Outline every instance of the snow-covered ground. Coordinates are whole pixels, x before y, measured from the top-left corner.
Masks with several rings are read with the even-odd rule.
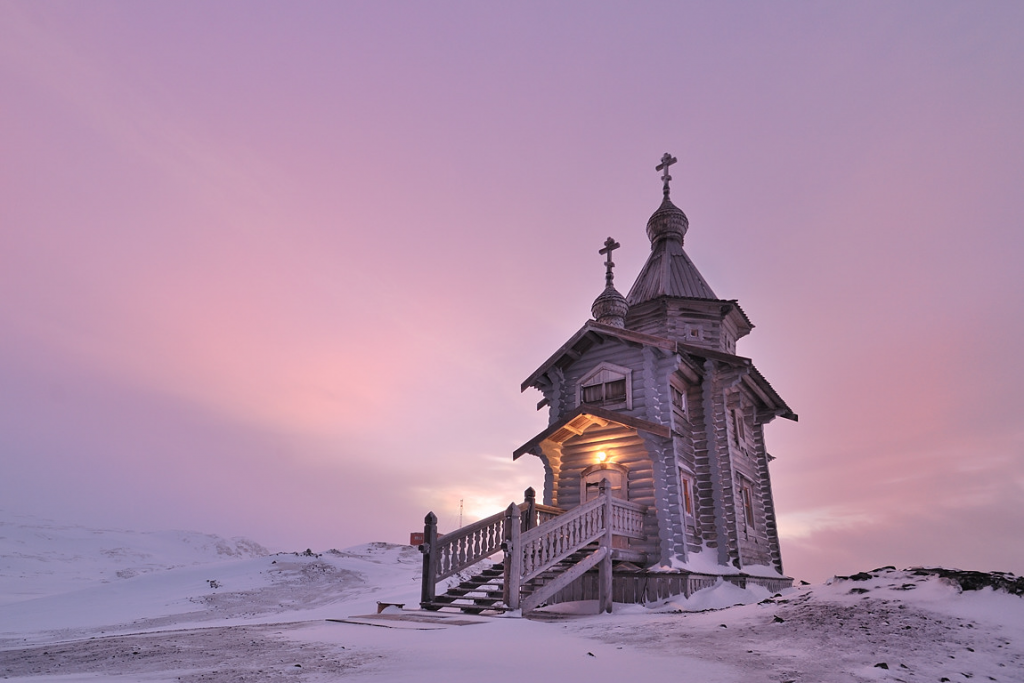
[[[376,613],[377,601],[417,604],[421,556],[414,548],[375,543],[339,551],[269,555],[255,542],[187,532],[149,534],[53,525],[36,520],[3,518],[0,522],[0,678],[35,682],[136,681],[443,681],[454,683],[538,680],[629,682],[653,676],[655,680],[717,682],[962,681],[1024,681],[1024,598],[988,588],[966,591],[936,575],[886,569],[821,585],[798,587],[777,598],[726,584],[654,607],[617,605],[614,615],[581,616],[591,605],[575,604],[560,607],[576,616],[540,621],[511,616],[458,618],[445,623],[363,620],[361,624],[329,621]]]

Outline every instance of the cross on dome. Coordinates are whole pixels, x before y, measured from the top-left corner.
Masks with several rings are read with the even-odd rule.
[[[657,171],[663,171],[662,177],[663,183],[663,194],[667,199],[669,195],[669,182],[673,179],[669,173],[669,167],[677,162],[677,159],[666,152],[661,159],[661,163],[656,168]]]
[[[606,267],[606,286],[611,287],[613,283],[613,274],[612,270],[615,265],[612,259],[612,252],[616,249],[622,246],[611,237],[608,237],[604,244],[605,244],[604,248],[599,250],[599,254],[607,255],[605,263]]]

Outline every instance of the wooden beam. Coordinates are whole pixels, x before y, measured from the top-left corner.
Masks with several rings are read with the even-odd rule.
[[[664,438],[668,438],[671,433],[670,427],[595,406],[583,405],[548,427],[529,441],[521,446],[513,452],[513,459],[516,460],[526,453],[530,453],[543,442],[560,430],[564,428],[573,420],[581,415],[589,415],[603,419],[610,423],[615,423]]]
[[[609,553],[607,548],[602,547],[550,582],[541,587],[522,601],[522,609],[524,613],[531,612],[556,593],[570,584],[602,561]]]

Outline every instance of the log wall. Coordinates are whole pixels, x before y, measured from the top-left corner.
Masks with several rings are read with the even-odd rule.
[[[652,513],[645,517],[645,532],[647,540],[629,539],[629,549],[657,557],[659,532],[657,517],[653,512],[656,501],[654,491],[654,475],[651,461],[643,440],[635,430],[611,423],[607,427],[592,426],[581,435],[570,438],[562,444],[559,473],[556,489],[557,506],[566,509],[572,509],[581,503],[581,492],[582,470],[598,462],[596,453],[603,450],[608,456],[609,461],[622,465],[628,469],[627,484],[628,500],[649,506]]]

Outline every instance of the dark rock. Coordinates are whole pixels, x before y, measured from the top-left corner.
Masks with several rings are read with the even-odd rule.
[[[987,587],[991,587],[995,590],[1001,590],[1011,594],[1024,597],[1024,577],[1016,577],[1012,573],[1000,572],[982,572],[940,568],[915,567],[907,570],[914,575],[921,576],[938,576],[958,586],[964,591],[977,590]]]

